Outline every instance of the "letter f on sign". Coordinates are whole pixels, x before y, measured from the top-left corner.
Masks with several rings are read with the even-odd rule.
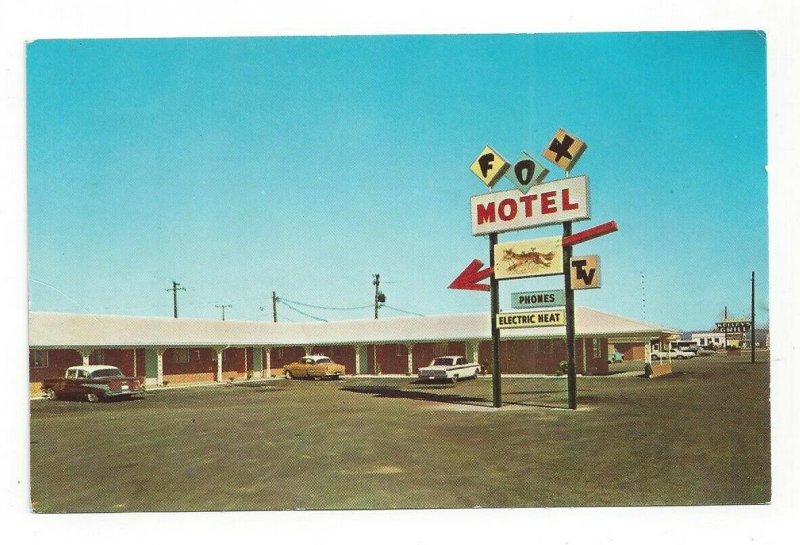
[[[486,178],[489,171],[492,166],[495,157],[493,153],[486,153],[480,157],[478,161],[483,177]]]

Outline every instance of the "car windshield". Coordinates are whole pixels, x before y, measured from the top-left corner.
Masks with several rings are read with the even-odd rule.
[[[92,378],[98,378],[109,377],[124,376],[119,369],[102,369],[94,371],[91,375]]]
[[[452,358],[437,358],[433,360],[433,365],[439,365],[446,366],[454,364]]]
[[[312,363],[321,364],[331,363],[331,359],[329,358],[320,358],[315,361],[312,361]]]

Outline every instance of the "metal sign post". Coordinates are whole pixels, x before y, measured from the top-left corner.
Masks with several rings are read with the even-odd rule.
[[[571,286],[569,271],[570,267],[570,260],[572,256],[572,245],[563,247],[565,294],[566,332],[567,353],[568,405],[569,409],[577,409],[577,380],[575,362],[575,319],[574,292]],[[563,223],[563,237],[566,238],[572,235],[572,221],[567,221]]]
[[[492,345],[492,371],[493,393],[493,405],[496,409],[501,407],[501,378],[499,348],[500,342],[500,331],[497,325],[497,315],[499,312],[499,282],[494,274],[490,278],[490,288],[491,306],[490,313]],[[489,243],[490,267],[493,271],[495,265],[494,248],[497,243],[497,233],[491,233],[489,236]]]

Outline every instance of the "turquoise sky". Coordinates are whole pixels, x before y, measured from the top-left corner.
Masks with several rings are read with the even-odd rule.
[[[219,317],[222,303],[229,319],[272,319],[271,296],[323,307],[370,307],[337,311],[294,305],[299,310],[328,320],[372,317],[372,273],[380,273],[387,304],[380,316],[489,311],[488,293],[448,290],[449,283],[475,257],[488,263],[488,238],[471,236],[469,198],[487,190],[468,168],[486,143],[513,161],[523,150],[538,158],[559,127],[584,139],[589,147],[572,173],[590,177],[592,219],[574,224],[576,231],[614,219],[620,231],[577,247],[576,253],[601,255],[603,288],[576,294],[576,304],[682,329],[712,328],[727,305],[730,315],[749,315],[751,270],[757,274],[757,322],[768,321],[766,37],[758,32],[678,32],[670,33],[107,40],[41,40],[27,47],[29,288],[31,310],[172,316],[171,280],[187,288],[178,294],[181,317]],[[559,287],[558,277],[501,282],[501,307],[510,308],[510,292]],[[560,234],[560,226],[500,235],[500,242]],[[282,303],[278,319],[300,321],[309,319]],[[550,181],[564,175],[551,165]]]

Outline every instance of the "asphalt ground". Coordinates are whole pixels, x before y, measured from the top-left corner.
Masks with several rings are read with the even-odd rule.
[[[492,408],[492,379],[483,377],[454,384],[417,383],[411,378],[352,377],[330,382],[283,380],[152,392],[143,399],[103,403],[31,400],[31,499],[34,512],[92,512],[429,508],[754,504],[770,501],[769,370],[766,352],[752,365],[747,358],[706,357],[675,363],[672,377],[644,379],[632,373],[578,379],[578,411],[566,410],[566,378],[502,378],[503,408]],[[641,364],[613,364],[611,372],[636,370]]]

